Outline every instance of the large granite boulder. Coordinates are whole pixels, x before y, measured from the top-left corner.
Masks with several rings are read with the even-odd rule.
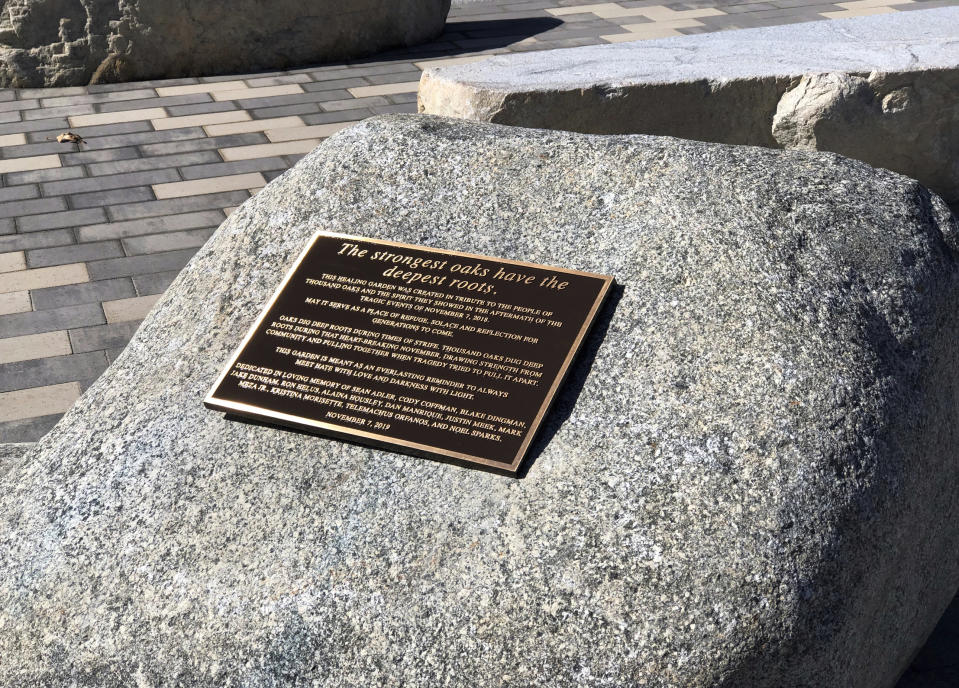
[[[338,134],[236,211],[178,277],[121,356],[52,431],[0,478],[0,686],[470,686],[883,687],[892,685],[950,601],[959,581],[959,227],[942,202],[910,179],[829,154],[778,151],[639,136],[599,137],[411,116],[370,119]],[[223,417],[202,407],[203,396],[298,252],[317,228],[609,273],[619,282],[544,428],[526,477],[514,479]]]
[[[959,40],[959,6],[928,10],[605,45],[498,56],[474,63],[427,69],[422,78],[419,92],[420,112],[521,126],[598,133],[640,133],[676,136],[705,141],[836,152],[914,177],[959,208]]]
[[[299,0],[83,0],[7,0],[0,4],[0,87],[68,86],[99,82],[189,76],[268,69],[278,69],[369,54],[387,48],[405,46],[429,40],[442,31],[451,0],[322,0],[316,3]]]

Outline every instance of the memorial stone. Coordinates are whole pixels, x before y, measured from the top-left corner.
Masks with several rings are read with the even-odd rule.
[[[633,685],[692,688],[873,688],[893,685],[954,595],[959,579],[959,312],[959,228],[941,200],[911,179],[828,153],[779,151],[642,136],[595,136],[514,128],[429,117],[369,119],[332,137],[231,215],[165,293],[124,352],[51,432],[0,475],[0,686],[251,686],[499,686],[569,688]],[[203,399],[316,230],[612,275],[617,279],[517,479],[258,423],[237,422],[204,407]]]

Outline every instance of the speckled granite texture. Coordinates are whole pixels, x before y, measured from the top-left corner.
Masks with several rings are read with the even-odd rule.
[[[0,479],[0,686],[26,686],[331,686],[664,686],[687,688],[878,688],[892,685],[950,601],[959,581],[959,348],[957,224],[940,201],[909,179],[829,154],[775,151],[650,137],[594,137],[430,118],[393,117],[368,120],[334,137],[238,210],[192,261],[150,315],[128,349],[50,434]],[[620,282],[537,444],[527,476],[518,480],[232,420],[202,408],[202,396],[310,234],[320,228],[610,273]]]

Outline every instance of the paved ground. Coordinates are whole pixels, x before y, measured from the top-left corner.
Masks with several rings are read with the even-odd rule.
[[[811,0],[698,0],[660,5],[661,0],[624,0],[618,3],[583,0],[492,1],[463,4],[452,10],[446,32],[434,43],[358,61],[286,72],[47,90],[0,90],[0,442],[34,441],[44,434],[123,348],[148,310],[182,267],[231,210],[342,126],[375,114],[415,111],[415,89],[423,66],[478,59],[492,53],[566,47],[826,19],[956,4],[959,0],[861,0],[828,5]],[[86,145],[58,144],[54,136],[68,130],[81,134]]]

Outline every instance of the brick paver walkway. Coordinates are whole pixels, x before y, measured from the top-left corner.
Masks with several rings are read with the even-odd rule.
[[[488,54],[575,46],[844,17],[957,4],[959,0],[861,0],[828,5],[814,0],[693,0],[663,4],[661,0],[602,2],[586,0],[498,0],[460,5],[452,10],[445,34],[431,44],[366,59],[287,72],[58,89],[0,90],[0,442],[34,441],[47,431],[123,348],[149,309],[181,268],[231,211],[338,128],[375,114],[415,111],[415,90],[423,66],[479,59]],[[54,137],[68,130],[82,135],[85,145],[58,143]]]

